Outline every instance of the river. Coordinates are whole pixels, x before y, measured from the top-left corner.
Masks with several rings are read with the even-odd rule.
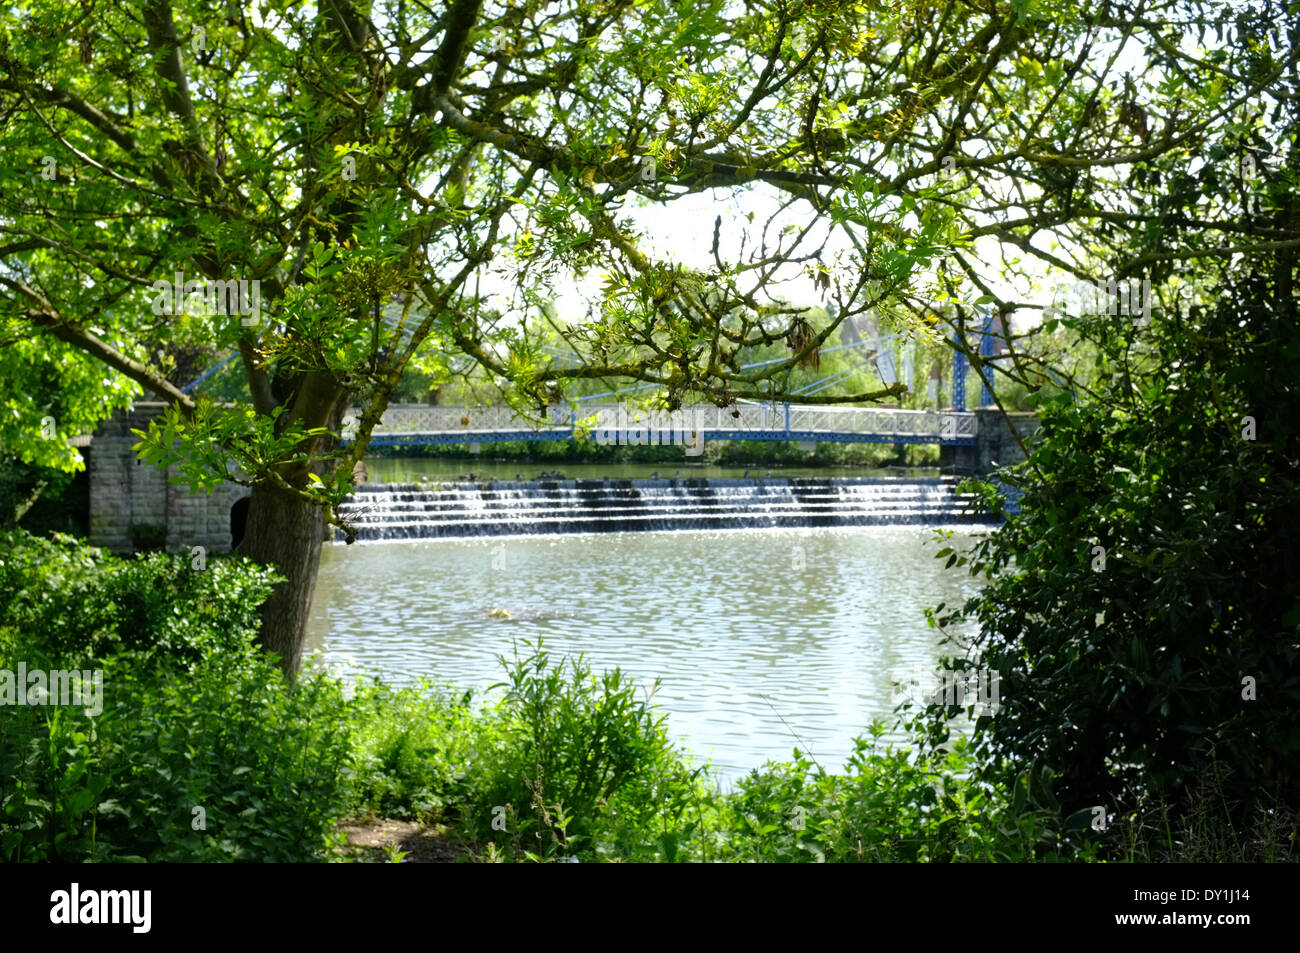
[[[646,463],[570,463],[546,461],[526,463],[485,458],[479,460],[432,458],[367,458],[368,479],[378,483],[407,483],[427,479],[433,481],[473,477],[479,480],[527,480],[557,470],[567,479],[601,478],[640,479],[655,477],[706,478],[760,478],[766,475],[781,477],[917,477],[938,475],[937,469],[920,467],[899,467],[875,468],[852,465],[832,467],[815,465],[801,466],[762,464],[747,466],[707,464],[691,461],[654,464]]]
[[[839,769],[872,718],[889,718],[896,699],[890,677],[935,668],[940,634],[926,625],[922,607],[960,602],[977,588],[969,574],[942,569],[932,526],[892,526],[625,533],[326,544],[315,594],[308,643],[335,671],[378,674],[405,685],[422,676],[480,690],[504,677],[497,655],[510,655],[514,641],[542,637],[555,657],[583,652],[595,671],[619,666],[646,686],[661,678],[656,697],[675,739],[699,758],[710,760],[725,785],[769,759],[786,759],[798,745],[829,770]],[[956,538],[964,541],[973,528],[962,527]]]

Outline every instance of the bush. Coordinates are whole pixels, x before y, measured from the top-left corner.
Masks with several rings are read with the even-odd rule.
[[[396,689],[376,679],[361,686],[347,708],[352,728],[353,768],[348,809],[355,813],[433,820],[453,819],[470,795],[470,768],[480,751],[489,746],[497,722],[490,710],[476,711],[470,707],[471,694],[467,692],[455,700],[447,689],[423,681],[419,688]]]
[[[256,611],[276,580],[274,573],[241,560],[212,559],[204,571],[190,570],[187,559],[159,555],[123,561],[65,538],[45,542],[10,533],[0,543],[0,584],[14,596],[0,609],[0,669],[15,670],[20,660],[30,668],[103,670],[103,712],[92,718],[82,708],[6,706],[0,709],[0,857],[6,860],[300,860],[323,857],[333,841],[333,822],[345,799],[349,750],[343,695],[337,683],[321,678],[303,680],[295,689],[284,682],[276,665],[255,646]]]
[[[467,830],[504,848],[509,856],[547,857],[567,854],[674,855],[676,842],[686,834],[685,811],[696,795],[703,768],[691,768],[667,738],[663,715],[655,712],[648,698],[638,699],[636,684],[617,669],[594,677],[581,656],[552,665],[540,639],[526,658],[506,662],[508,691],[499,709],[506,729],[495,737],[476,767],[474,809],[466,819]]]
[[[1228,830],[1246,830],[1261,807],[1293,810],[1300,793],[1300,581],[1293,562],[1300,536],[1295,460],[1300,459],[1300,398],[1291,383],[1300,367],[1300,325],[1270,299],[1267,279],[1257,274],[1225,289],[1215,306],[1191,320],[1158,320],[1137,340],[1113,318],[1087,330],[1102,339],[1098,359],[1104,378],[1089,401],[1053,400],[1042,408],[1042,438],[1030,459],[1007,478],[1024,489],[1020,513],[976,546],[969,559],[991,582],[962,608],[934,618],[944,627],[968,619],[979,624],[975,648],[985,666],[1001,673],[1002,707],[995,719],[982,719],[975,732],[983,779],[998,781],[1041,767],[1059,775],[1059,793],[1067,815],[1098,805],[1119,816],[1145,815],[1158,804],[1177,828],[1200,779],[1216,773]],[[931,743],[941,746],[948,731],[937,716]]]
[[[1028,779],[1021,779],[1009,799],[968,778],[969,752],[961,742],[938,763],[904,749],[878,748],[885,726],[876,722],[867,737],[857,739],[845,773],[832,775],[796,750],[791,762],[769,764],[741,781],[736,792],[725,803],[721,857],[732,860],[772,862],[892,862],[1019,861],[1061,859],[1066,848],[1050,830],[1054,814],[1049,805],[1031,799]]]
[[[188,664],[220,651],[241,649],[256,638],[259,624],[258,609],[278,577],[269,569],[238,558],[211,558],[204,570],[194,570],[187,557],[153,554],[124,560],[65,535],[41,540],[18,532],[0,535],[0,590],[11,594],[0,607],[0,629],[8,627],[25,634],[24,647],[73,661],[136,651],[164,663]]]

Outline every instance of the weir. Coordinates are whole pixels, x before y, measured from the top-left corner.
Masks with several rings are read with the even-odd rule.
[[[956,479],[939,477],[908,479],[878,478],[811,478],[634,480],[626,479],[549,480],[403,484],[367,484],[359,488],[340,513],[355,527],[357,540],[383,540],[545,534],[843,526],[967,524],[987,522],[989,517],[973,512],[970,500],[956,491]]]
[[[488,535],[505,533],[586,532],[786,526],[841,526],[962,521],[954,477],[989,474],[1022,458],[1017,439],[996,409],[986,408],[962,414],[873,408],[796,408],[791,405],[740,404],[733,413],[712,406],[690,420],[695,431],[683,450],[683,461],[710,440],[791,440],[810,450],[819,441],[938,444],[942,477],[922,480],[821,477],[760,480],[609,480],[510,482],[447,485],[362,486],[343,510],[355,516],[361,539]],[[171,479],[175,472],[142,465],[134,452],[134,429],[143,429],[165,409],[162,403],[140,402],[103,423],[90,443],[90,542],[121,553],[144,549],[228,551],[242,533],[248,489],[232,484],[195,495]],[[509,409],[395,405],[386,412],[372,444],[445,444],[571,438],[572,416],[533,430]],[[598,435],[636,444],[648,437],[649,417],[640,425],[617,418],[619,407],[596,407]],[[1011,414],[1017,432],[1027,440],[1038,426],[1032,414]]]

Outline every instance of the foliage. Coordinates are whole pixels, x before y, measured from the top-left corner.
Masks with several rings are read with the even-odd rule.
[[[501,705],[508,731],[485,757],[485,771],[477,782],[477,805],[467,824],[477,834],[528,855],[540,857],[608,849],[607,840],[622,840],[627,847],[629,829],[643,830],[666,809],[680,816],[699,772],[687,769],[667,737],[663,714],[655,713],[648,698],[638,699],[637,685],[617,668],[595,677],[581,657],[552,663],[540,640],[523,659],[517,654],[507,668],[506,694]],[[494,837],[493,817],[505,817],[505,837]]]
[[[1099,804],[1115,815],[1145,814],[1159,802],[1177,818],[1197,781],[1217,766],[1224,803],[1235,805],[1229,822],[1241,829],[1261,805],[1295,806],[1300,791],[1300,575],[1295,564],[1300,522],[1295,505],[1300,444],[1300,408],[1292,382],[1300,371],[1300,331],[1288,287],[1294,261],[1275,269],[1245,267],[1224,286],[1214,307],[1165,314],[1136,334],[1125,317],[1071,322],[1098,344],[1099,393],[1086,399],[1058,398],[1042,403],[1043,438],[1029,461],[1004,478],[1024,490],[1021,513],[974,547],[968,567],[990,583],[963,607],[933,616],[941,627],[972,619],[980,629],[970,653],[1001,675],[1002,709],[975,730],[980,776],[993,782],[1041,766],[1060,774],[1059,793],[1068,813]],[[931,726],[931,744],[943,744],[947,731],[937,718]]]
[[[971,755],[961,742],[936,761],[903,748],[881,747],[879,740],[886,726],[875,722],[866,736],[857,739],[844,773],[830,774],[796,749],[790,762],[768,765],[743,779],[734,795],[724,801],[723,859],[771,862],[895,862],[1020,861],[1061,859],[1063,846],[1053,832],[1054,804],[1031,800],[1029,778],[1018,778],[1012,787],[1013,797],[999,796],[995,789],[970,781]]]
[[[0,626],[26,633],[31,646],[72,661],[103,659],[125,653],[137,653],[147,662],[156,658],[160,664],[190,664],[216,653],[220,647],[241,646],[255,638],[258,626],[257,608],[276,578],[272,570],[232,558],[212,558],[199,570],[188,556],[146,555],[126,561],[67,536],[57,535],[47,540],[16,532],[0,536],[0,588],[11,596],[0,608]]]
[[[1217,119],[1180,154],[1149,155],[1124,167],[1121,177],[1143,222],[1131,231],[1100,222],[1073,272],[1083,280],[1106,274],[1143,291],[1143,309],[1109,291],[1101,308],[1046,308],[1036,355],[1016,362],[1016,378],[1038,393],[1044,437],[1030,461],[1003,478],[1024,490],[1023,511],[960,561],[991,584],[961,609],[936,612],[931,621],[945,628],[975,621],[979,634],[953,667],[983,664],[1002,673],[1003,710],[976,726],[980,778],[1003,781],[1021,771],[1059,773],[1059,792],[1067,813],[1103,809],[1125,832],[1106,835],[1112,856],[1203,859],[1287,854],[1300,787],[1300,589],[1294,555],[1299,525],[1294,503],[1300,446],[1295,378],[1300,369],[1296,300],[1298,215],[1296,161],[1300,119],[1293,71],[1280,70],[1276,52],[1295,38],[1259,43],[1281,16],[1294,23],[1294,4],[1248,3],[1234,9],[1234,41],[1217,45],[1191,73],[1166,77],[1166,89],[1189,89],[1216,106]],[[1259,98],[1233,96],[1211,75],[1219,70],[1258,77],[1290,75]],[[1150,116],[1130,101],[1117,118],[1142,133]],[[944,745],[947,730],[937,714],[930,724],[929,744]],[[1149,54],[1162,68],[1179,54],[1162,48]],[[1269,845],[1247,852],[1247,839]]]
[[[94,432],[99,422],[116,410],[125,409],[140,392],[139,386],[124,375],[63,342],[41,337],[20,336],[16,339],[6,332],[0,350],[0,379],[9,383],[0,397],[0,456],[11,456],[32,467],[70,473],[85,469],[82,454],[72,444],[72,438]],[[5,316],[0,308],[0,334],[6,331]]]
[[[480,752],[491,744],[492,735],[503,730],[491,711],[476,712],[470,705],[470,692],[454,699],[446,688],[423,681],[418,688],[395,688],[376,679],[360,685],[348,705],[353,761],[349,805],[352,812],[433,820],[455,815],[470,795],[471,768]]]
[[[239,560],[212,559],[201,572],[180,557],[152,556],[125,562],[62,537],[47,542],[9,533],[0,544],[0,587],[14,595],[0,610],[0,669],[72,669],[102,672],[102,713],[88,716],[81,707],[7,705],[0,709],[0,851],[5,860],[214,860],[295,861],[323,856],[344,794],[348,749],[341,690],[329,680],[307,680],[291,690],[272,660],[255,647],[256,610],[276,577],[270,571]]]

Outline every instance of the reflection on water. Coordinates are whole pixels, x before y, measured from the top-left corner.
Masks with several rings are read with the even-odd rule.
[[[970,576],[942,570],[931,528],[907,527],[753,530],[381,542],[325,546],[313,607],[308,649],[323,651],[330,666],[382,674],[392,682],[409,683],[422,676],[480,689],[502,679],[498,654],[511,655],[512,640],[544,638],[554,657],[583,652],[595,671],[620,667],[646,685],[661,677],[657,700],[675,737],[731,780],[771,758],[788,759],[797,734],[827,770],[839,768],[872,718],[889,718],[894,703],[891,674],[934,668],[939,635],[925,624],[922,607],[958,602],[975,591]]]
[[[611,478],[624,479],[673,478],[760,478],[770,473],[774,477],[810,477],[938,476],[938,469],[892,467],[883,469],[854,466],[843,467],[754,465],[749,467],[705,465],[686,460],[669,463],[587,463],[499,461],[486,459],[394,458],[366,458],[368,481],[382,483],[401,483],[418,482],[422,477],[433,481],[466,478],[472,473],[475,480],[530,480],[542,474],[557,470],[567,479]]]

